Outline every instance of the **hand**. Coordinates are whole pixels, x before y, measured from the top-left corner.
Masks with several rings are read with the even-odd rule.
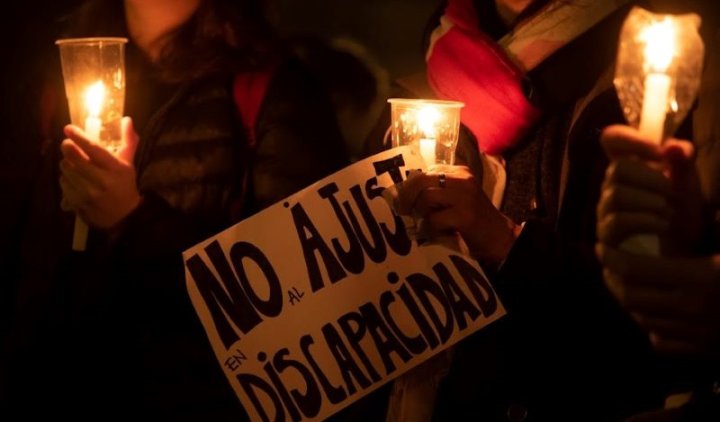
[[[702,225],[702,209],[699,185],[693,162],[693,146],[687,141],[669,140],[662,147],[643,139],[637,131],[626,126],[613,126],[606,129],[600,139],[611,161],[607,171],[599,204],[597,209],[598,225],[597,232],[599,240],[614,248],[632,234],[655,233],[668,236],[664,250],[676,253],[687,252],[693,248],[701,235]]]
[[[131,118],[125,117],[122,121],[122,134],[123,148],[116,157],[101,146],[89,140],[84,132],[75,125],[65,126],[65,134],[69,137],[62,142],[61,149],[63,157],[60,163],[60,182],[63,194],[63,208],[75,210],[90,226],[102,229],[111,229],[133,211],[140,203],[141,197],[137,189],[135,168],[132,163],[138,139],[133,129]]]
[[[697,258],[676,258],[641,256],[623,252],[598,243],[596,252],[604,267],[605,282],[612,293],[640,326],[649,333],[651,342],[657,351],[665,354],[717,359],[720,354],[720,283],[720,256]]]
[[[398,204],[398,213],[406,215],[415,212],[423,217],[431,230],[438,233],[450,230],[458,232],[466,243],[472,255],[485,264],[497,268],[506,257],[519,233],[520,227],[498,211],[484,193],[481,187],[467,167],[442,165],[432,167],[425,173],[419,174],[405,181],[399,191]],[[445,175],[445,187],[440,187],[440,173]]]

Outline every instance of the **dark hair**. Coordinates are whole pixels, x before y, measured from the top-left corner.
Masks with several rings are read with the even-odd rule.
[[[264,0],[201,0],[198,8],[191,18],[177,29],[168,35],[157,61],[161,76],[164,80],[176,82],[190,80],[214,73],[227,72],[234,73],[239,71],[262,68],[276,59],[279,53],[279,46],[265,17]],[[125,23],[123,2],[119,0],[91,0],[86,2],[67,21],[72,25],[67,32],[67,36],[127,36],[128,32]]]

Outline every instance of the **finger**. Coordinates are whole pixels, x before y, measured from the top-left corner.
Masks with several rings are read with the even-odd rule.
[[[670,289],[664,290],[660,287],[649,284],[640,285],[625,282],[620,277],[605,269],[604,276],[606,286],[619,303],[628,311],[637,315],[643,315],[646,319],[641,321],[647,326],[656,321],[651,318],[657,318],[657,321],[671,320],[700,322],[702,317],[699,307],[694,304],[692,298],[677,289]]]
[[[402,215],[409,215],[413,211],[418,197],[423,190],[433,186],[433,183],[427,174],[423,173],[418,173],[402,182],[398,187],[398,194],[396,202],[397,208],[397,212]]]
[[[634,312],[643,312],[651,314],[657,314],[659,310],[666,308],[678,291],[669,289],[664,289],[660,286],[654,286],[650,283],[643,284],[628,282],[626,278],[622,278],[617,274],[606,268],[603,273],[606,285],[611,292],[620,303],[628,310]]]
[[[89,157],[87,155],[73,140],[69,139],[65,139],[61,144],[60,148],[63,158],[76,162],[89,161]]]
[[[73,161],[67,158],[60,161],[59,170],[64,174],[72,174],[73,177],[78,177],[84,180],[85,184],[93,186],[103,191],[106,187],[105,178],[102,171],[87,161]]]
[[[70,203],[67,199],[63,193],[61,200],[60,206],[62,211],[72,211],[73,208],[72,207]],[[61,184],[61,189],[62,187],[62,182]]]
[[[114,168],[117,164],[117,159],[108,151],[99,144],[91,141],[82,129],[74,125],[67,125],[65,128],[65,134],[74,141],[77,146],[81,149],[95,165],[104,168]]]
[[[65,211],[77,210],[82,204],[81,196],[79,191],[67,177],[61,174],[59,182],[61,187],[63,198],[61,202],[62,206]]]
[[[68,170],[61,173],[62,177],[69,182],[72,187],[75,194],[74,205],[84,207],[94,198],[98,198],[100,191],[97,185],[81,176],[76,171]]]
[[[469,167],[461,165],[438,164],[434,164],[429,166],[427,172],[429,174],[435,174],[444,173],[448,175],[453,175],[459,177],[468,176],[472,175],[471,170],[470,172]]]
[[[669,338],[660,335],[656,333],[650,333],[649,337],[654,349],[661,354],[669,356],[705,356],[708,352],[697,345],[687,341]]]
[[[461,222],[462,216],[457,208],[446,208],[427,214],[425,217],[427,224],[431,229],[435,233],[451,231],[459,231],[462,224]]]
[[[600,219],[614,212],[635,212],[656,214],[658,217],[667,219],[672,215],[672,210],[666,197],[657,194],[653,192],[620,185],[612,185],[603,189],[598,206],[598,215]]]
[[[669,222],[665,219],[653,214],[634,212],[614,212],[599,220],[597,227],[597,234],[600,241],[614,248],[633,234],[652,234],[665,232],[669,226]]]
[[[462,206],[450,206],[439,210],[430,212],[425,217],[429,225],[435,233],[450,231],[450,230],[457,231],[464,235],[468,235],[472,227],[475,227],[477,216],[476,210]]]
[[[423,216],[435,211],[452,206],[457,203],[457,191],[453,189],[433,187],[425,189],[418,195],[415,205],[414,211]]]
[[[675,139],[668,139],[663,145],[662,152],[665,158],[671,162],[675,162],[687,166],[692,166],[695,153],[695,149],[692,143],[688,141]]]
[[[605,186],[619,185],[623,185],[639,189],[646,190],[665,196],[669,196],[672,191],[671,183],[663,173],[650,167],[645,163],[635,160],[623,158],[611,162],[606,171]]]
[[[132,164],[133,162],[137,147],[140,139],[134,129],[134,123],[130,117],[123,117],[121,124],[123,146],[117,157],[127,164]]]
[[[642,329],[655,333],[663,337],[681,340],[685,340],[697,344],[702,344],[712,338],[714,329],[702,321],[694,318],[690,319],[678,317],[674,318],[667,314],[657,315],[657,316],[642,312],[634,312],[630,314]]]
[[[718,272],[718,265],[712,257],[704,258],[677,258],[637,255],[621,251],[598,243],[596,250],[600,262],[614,274],[622,279],[625,284],[640,284],[651,285],[659,289],[675,289],[690,294],[696,294],[701,297],[712,293],[716,285],[716,279]]]
[[[600,139],[603,147],[610,160],[614,160],[626,157],[634,157],[646,160],[659,161],[662,157],[661,148],[650,139],[643,137],[637,130],[625,125],[614,125],[606,128],[603,132]]]
[[[440,173],[431,173],[427,172],[417,174],[403,182],[399,189],[398,204],[399,213],[407,215],[416,207],[416,203],[420,194],[424,191],[431,188],[441,188],[441,178]],[[464,188],[459,185],[459,180],[452,174],[445,173],[445,189],[454,188],[452,189]]]

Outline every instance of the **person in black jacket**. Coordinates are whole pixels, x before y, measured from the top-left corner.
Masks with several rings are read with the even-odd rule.
[[[136,152],[115,157],[88,142],[79,128],[62,126],[68,123],[58,60],[51,61],[49,91],[58,97],[49,139],[38,153],[39,166],[27,216],[13,330],[9,337],[2,381],[6,386],[2,404],[28,417],[48,411],[81,419],[142,415],[164,419],[239,420],[245,415],[217,362],[185,288],[181,251],[346,165],[344,145],[330,104],[309,72],[283,52],[263,20],[261,2],[220,0],[146,1],[89,1],[68,20],[64,37],[124,36],[130,39],[127,49],[127,96],[125,113],[133,118],[124,122],[125,141],[137,141]],[[246,128],[232,90],[237,74],[253,74],[270,79],[255,120]],[[70,251],[73,214],[60,210],[60,205],[79,213],[91,227],[87,250],[80,253]],[[49,352],[53,356],[48,365],[37,365]]]
[[[492,282],[509,313],[504,319],[457,345],[449,373],[439,385],[434,412],[435,420],[489,420],[616,421],[645,409],[662,406],[664,395],[660,369],[646,336],[615,301],[604,285],[600,266],[594,254],[596,209],[607,161],[598,140],[606,125],[625,122],[612,82],[620,28],[632,5],[652,6],[657,11],[698,11],[702,2],[498,1],[493,2],[474,1],[472,11],[464,7],[472,3],[449,1],[440,30],[435,34],[428,61],[428,83],[438,98],[466,101],[463,123],[473,135],[458,147],[458,162],[471,162],[462,155],[470,151],[503,164],[502,175],[490,175],[496,180],[506,180],[498,210],[482,188],[484,175],[462,166],[438,166],[402,185],[400,211],[418,211],[436,231],[458,230],[476,258],[492,273]]]

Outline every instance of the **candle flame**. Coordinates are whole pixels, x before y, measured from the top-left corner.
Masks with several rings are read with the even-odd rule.
[[[98,81],[93,84],[87,88],[84,96],[86,109],[91,117],[98,117],[100,114],[102,108],[106,93],[106,89],[102,81]]]
[[[436,127],[438,122],[441,118],[441,114],[437,108],[429,105],[425,105],[418,111],[417,118],[418,125],[423,133],[423,137],[428,138],[436,138]]]
[[[676,29],[674,23],[670,18],[666,17],[661,21],[655,22],[645,28],[640,34],[640,40],[646,43],[644,52],[646,64],[652,72],[663,73],[667,71],[671,64],[676,54]]]

